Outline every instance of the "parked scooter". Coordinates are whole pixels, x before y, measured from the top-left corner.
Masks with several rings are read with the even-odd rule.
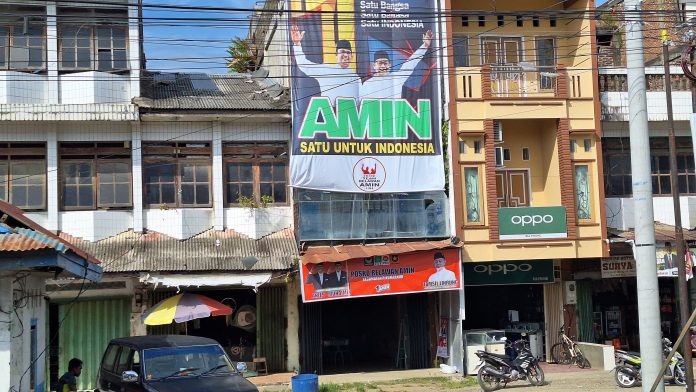
[[[620,350],[615,350],[615,357],[616,364],[615,371],[615,380],[618,386],[624,388],[629,388],[637,386],[641,384],[641,358],[639,353],[633,353]],[[686,385],[685,363],[681,354],[677,352],[673,356],[667,369],[666,368],[664,379],[677,385],[682,386]],[[672,342],[666,338],[662,339],[664,358],[672,351]]]
[[[495,354],[479,350],[475,353],[481,360],[479,367],[477,379],[479,385],[483,391],[494,391],[505,387],[510,382],[521,380],[528,380],[533,386],[540,386],[544,384],[544,373],[540,366],[537,359],[532,354],[528,346],[527,341],[521,339],[514,342],[512,347],[518,355],[512,361],[508,356]]]

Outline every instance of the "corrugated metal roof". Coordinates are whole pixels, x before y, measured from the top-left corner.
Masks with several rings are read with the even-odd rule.
[[[453,245],[451,239],[446,240],[391,243],[376,245],[351,245],[329,246],[317,246],[308,248],[301,256],[302,264],[310,264],[326,262],[334,262],[369,257],[408,253],[414,252],[448,248],[455,248],[459,246]]]
[[[59,237],[33,221],[24,215],[24,211],[9,203],[0,200],[0,215],[4,214],[8,215],[3,226],[8,230],[3,230],[3,234],[0,234],[0,251],[27,251],[51,248],[62,253],[69,251],[92,263],[99,264],[100,261],[83,250]]]
[[[166,271],[222,271],[245,270],[241,260],[252,255],[259,260],[250,270],[288,270],[298,257],[297,245],[292,230],[284,229],[259,239],[250,238],[232,230],[220,231],[211,229],[184,240],[179,240],[157,232],[137,233],[130,230],[109,238],[94,242],[84,240],[61,233],[62,237],[96,255],[102,260],[105,272]]]
[[[675,226],[665,224],[657,222],[654,223],[655,232],[655,240],[662,242],[675,240]],[[610,229],[610,235],[620,237],[629,240],[635,239],[635,230],[619,231]],[[696,232],[685,228],[683,231],[684,240],[689,241],[696,241]]]
[[[264,77],[255,77],[240,74],[224,75],[191,74],[179,73],[149,73],[142,78],[142,97],[133,100],[141,109],[196,110],[270,110],[289,111],[290,107],[287,92],[284,88],[271,80]]]

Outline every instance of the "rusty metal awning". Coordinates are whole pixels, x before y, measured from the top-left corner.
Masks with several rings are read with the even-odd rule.
[[[300,258],[303,264],[313,264],[325,262],[335,262],[377,256],[381,256],[410,253],[414,252],[450,248],[459,248],[462,244],[454,245],[450,239],[438,241],[421,241],[378,244],[354,245],[322,246],[314,246],[309,248],[301,254]]]
[[[665,224],[658,222],[654,222],[655,240],[659,242],[666,242],[675,241],[675,226]],[[635,240],[635,234],[634,230],[619,231],[617,230],[609,229],[609,233],[610,237],[618,237],[627,240]],[[689,241],[696,241],[696,232],[685,227],[683,231],[684,240]]]

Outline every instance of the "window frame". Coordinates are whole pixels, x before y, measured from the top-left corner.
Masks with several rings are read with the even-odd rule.
[[[109,210],[129,210],[133,208],[133,176],[132,151],[130,147],[124,147],[119,150],[113,146],[104,146],[110,143],[125,143],[126,141],[85,142],[81,141],[60,141],[58,148],[59,171],[58,175],[59,195],[59,206],[62,211],[86,211]],[[90,163],[92,170],[92,207],[78,206],[65,206],[64,187],[65,164]],[[118,203],[103,203],[99,200],[101,196],[100,166],[107,163],[119,163],[126,164],[129,169],[129,189],[128,193],[129,199],[128,204]],[[91,144],[91,147],[84,146],[82,151],[77,151],[82,147],[69,146],[73,143],[82,144]],[[89,147],[88,151],[83,150]]]
[[[142,184],[143,190],[142,194],[143,208],[151,209],[156,208],[211,208],[213,205],[213,189],[212,168],[213,158],[211,141],[183,141],[179,142],[159,141],[143,141],[142,170]],[[195,163],[205,163],[208,169],[208,191],[209,199],[207,204],[182,204],[181,199],[181,174],[182,162]],[[147,199],[148,195],[147,190],[148,186],[147,177],[147,171],[150,165],[156,165],[159,164],[165,164],[174,165],[174,203],[149,203]],[[192,147],[187,145],[198,145],[204,143],[205,147]],[[147,157],[148,154],[155,155],[154,157]]]
[[[290,205],[289,169],[288,150],[288,146],[286,141],[268,142],[248,143],[240,142],[242,143],[227,142],[223,147],[223,176],[224,204],[226,208],[233,208],[242,206],[238,200],[233,200],[229,192],[229,184],[228,180],[229,164],[238,163],[250,163],[252,171],[252,184],[254,201],[260,204],[262,196],[260,192],[261,178],[261,164],[272,164],[283,163],[285,166],[285,202],[277,202],[267,203],[271,206],[286,206]],[[233,154],[236,149],[244,148],[249,146],[251,149],[248,153],[252,157],[241,157],[227,156]],[[271,150],[283,151],[284,155],[279,155],[275,158],[265,157],[258,157]],[[275,183],[272,179],[270,182]]]
[[[481,165],[461,164],[460,168],[462,175],[462,187],[463,195],[462,199],[463,203],[463,221],[465,226],[485,226],[486,214],[483,186],[484,169]],[[466,178],[466,169],[477,169],[479,197],[478,203],[479,211],[479,221],[469,221],[468,216],[467,187]]]
[[[129,55],[130,49],[129,30],[127,26],[116,24],[97,24],[86,26],[74,23],[65,23],[58,26],[58,66],[60,71],[84,71],[89,70],[103,72],[123,72],[130,71],[130,66]],[[63,33],[65,29],[71,28],[75,27],[89,29],[90,55],[90,67],[81,67],[77,66],[77,55],[75,58],[75,67],[64,66],[62,58],[64,49],[63,42]],[[107,28],[112,29],[110,40],[111,62],[111,67],[104,70],[99,70],[99,38],[97,33],[99,28]],[[114,63],[114,58],[113,53],[117,50],[122,50],[126,52],[125,68],[117,68],[113,67]],[[124,31],[124,36],[125,48],[114,48],[113,29],[118,29]],[[78,48],[76,45],[73,49]]]
[[[41,30],[41,36],[42,44],[41,48],[42,58],[42,62],[41,66],[29,66],[29,56],[27,59],[27,67],[21,67],[13,66],[12,54],[12,50],[15,46],[15,42],[16,36],[15,31],[18,27],[18,25],[12,24],[2,24],[0,27],[7,29],[7,39],[5,47],[0,46],[0,47],[4,52],[5,64],[0,63],[0,69],[5,70],[10,70],[23,72],[34,71],[43,71],[47,70],[47,29],[46,20],[40,21],[29,22],[29,25],[38,25]],[[26,45],[27,49],[37,47]]]
[[[471,63],[470,58],[469,36],[461,34],[454,34],[453,37],[452,49],[453,61],[455,67],[469,67]],[[463,58],[465,64],[458,64],[457,59],[461,57],[457,55],[457,48],[461,48],[465,50]],[[463,43],[459,44],[458,42]]]
[[[592,181],[593,169],[590,162],[578,162],[573,164],[573,184],[575,204],[575,211],[578,222],[590,222],[594,221],[595,211],[594,213],[593,193],[594,195]],[[586,167],[587,187],[587,210],[589,214],[589,218],[580,218],[579,214],[580,206],[578,202],[577,172],[577,171],[578,167]]]
[[[0,196],[0,200],[3,200],[9,203],[13,203],[12,197],[13,187],[13,172],[12,167],[14,162],[29,162],[42,165],[43,169],[41,184],[42,189],[41,196],[42,203],[41,206],[28,206],[15,205],[25,211],[45,211],[48,207],[48,200],[47,196],[48,192],[47,175],[48,171],[47,160],[47,149],[46,144],[42,142],[32,143],[21,143],[6,142],[0,149],[0,156],[7,157],[0,160],[0,165],[6,167],[4,190]],[[42,158],[17,159],[22,156],[44,156]],[[40,143],[43,147],[33,146],[27,146]]]

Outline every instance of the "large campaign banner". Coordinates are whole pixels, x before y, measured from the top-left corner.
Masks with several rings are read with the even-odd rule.
[[[301,265],[302,293],[304,302],[383,295],[399,294],[460,289],[462,285],[461,276],[461,266],[458,249],[445,249],[429,252],[421,252],[397,255],[377,256],[338,262],[330,262]]]
[[[291,81],[293,120],[292,154],[290,160],[291,186],[310,189],[347,192],[412,192],[444,189],[444,170],[440,128],[441,95],[437,73],[438,49],[436,45],[437,24],[432,15],[436,7],[435,0],[289,0],[290,14],[288,23],[291,58]]]

